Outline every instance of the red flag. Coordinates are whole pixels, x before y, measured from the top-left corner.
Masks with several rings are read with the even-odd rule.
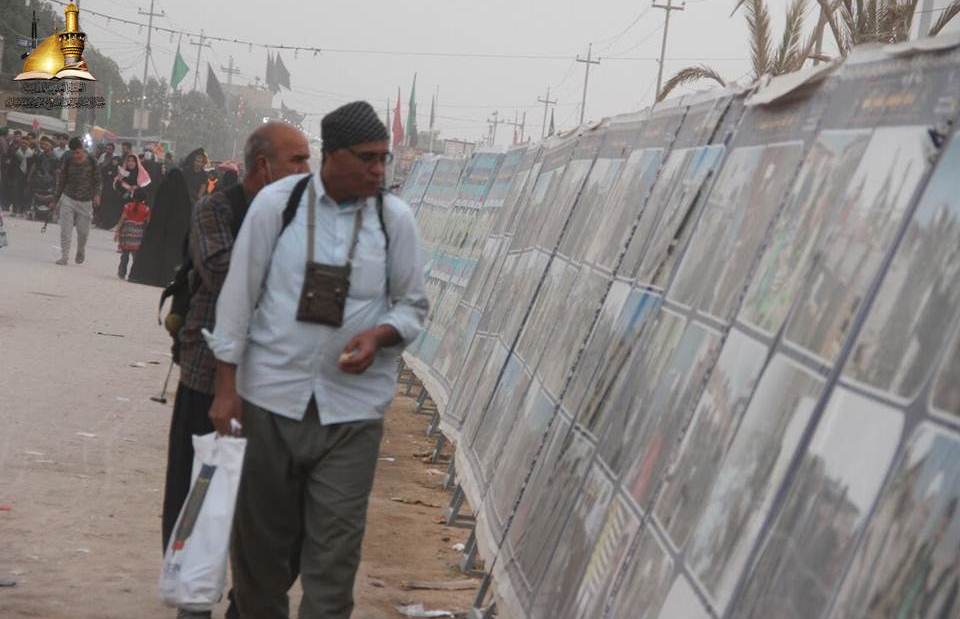
[[[400,91],[398,87],[398,96],[394,113],[392,130],[393,138],[393,146],[395,150],[404,143],[405,134],[401,116]]]
[[[38,119],[34,118],[31,125],[33,130],[35,131],[39,130],[40,126]]]

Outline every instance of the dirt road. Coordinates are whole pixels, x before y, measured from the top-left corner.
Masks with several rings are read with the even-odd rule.
[[[175,368],[166,406],[148,400],[159,393],[169,363],[168,338],[156,322],[157,289],[120,281],[115,275],[118,258],[108,231],[93,231],[85,265],[57,266],[59,229],[52,224],[44,235],[37,223],[6,218],[11,245],[0,251],[0,580],[16,580],[15,587],[0,587],[0,617],[154,619],[175,616],[157,601],[156,584],[161,560],[160,517],[168,425],[177,375]],[[474,592],[403,591],[400,583],[409,580],[448,580],[464,578],[455,567],[460,556],[450,547],[467,539],[466,530],[445,528],[436,521],[448,498],[439,488],[442,466],[426,465],[413,455],[428,449],[424,417],[414,414],[411,400],[399,397],[389,415],[370,512],[364,557],[358,577],[356,619],[397,617],[396,604],[422,602],[429,609],[461,610],[468,607]]]

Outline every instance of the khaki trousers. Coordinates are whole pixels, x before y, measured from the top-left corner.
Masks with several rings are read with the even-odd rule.
[[[299,612],[300,619],[348,619],[353,608],[353,587],[361,553],[368,501],[373,483],[383,429],[382,420],[321,426],[315,404],[312,400],[301,423],[275,414],[244,401],[243,419],[244,433],[248,441],[238,496],[231,553],[236,600],[241,617],[252,619],[288,619],[289,611],[288,590],[296,579],[299,566],[303,597]]]
[[[85,248],[89,234],[93,211],[93,201],[78,201],[64,194],[60,196],[59,207],[59,220],[61,239],[61,246],[62,258],[66,261],[69,257],[73,229],[76,225],[78,239],[77,256],[84,256]]]

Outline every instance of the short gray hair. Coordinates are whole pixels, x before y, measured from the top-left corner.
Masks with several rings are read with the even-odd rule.
[[[256,129],[248,138],[244,147],[244,162],[246,173],[252,172],[255,167],[256,161],[258,157],[262,156],[269,160],[275,158],[276,154],[276,149],[270,135],[276,122],[270,122],[264,124]]]

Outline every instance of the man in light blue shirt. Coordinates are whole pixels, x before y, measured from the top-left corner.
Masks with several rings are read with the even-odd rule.
[[[353,102],[330,113],[322,121],[323,160],[319,174],[291,176],[265,187],[252,202],[234,246],[230,268],[217,303],[215,330],[207,340],[218,361],[214,401],[209,414],[219,433],[230,433],[233,419],[241,423],[248,442],[236,510],[232,556],[235,592],[241,616],[259,619],[288,618],[288,590],[297,576],[292,565],[299,564],[303,591],[300,618],[347,618],[353,607],[352,593],[383,426],[383,415],[395,393],[398,355],[420,333],[428,310],[419,237],[410,207],[397,197],[380,193],[390,156],[387,131],[369,103]],[[318,267],[329,272],[348,272],[342,284],[319,290],[306,269]],[[339,315],[317,317],[304,309],[314,297],[339,300]]]

